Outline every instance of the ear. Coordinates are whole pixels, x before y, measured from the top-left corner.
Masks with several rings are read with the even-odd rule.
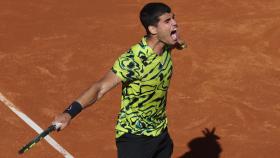
[[[149,26],[148,27],[149,32],[153,35],[157,34],[157,27],[151,25]]]

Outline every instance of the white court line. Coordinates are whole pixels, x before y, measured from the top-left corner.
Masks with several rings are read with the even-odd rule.
[[[3,96],[1,92],[0,93],[0,101],[1,101],[9,108],[19,117],[33,129],[39,134],[44,131],[43,130],[43,129],[38,126],[37,124],[26,115],[22,112],[10,101]],[[49,135],[44,138],[53,148],[54,148],[59,152],[66,158],[75,158],[61,146],[51,137]]]

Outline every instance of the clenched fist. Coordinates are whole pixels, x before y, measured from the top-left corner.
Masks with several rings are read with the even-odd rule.
[[[59,131],[63,129],[67,126],[68,126],[71,120],[71,116],[67,113],[63,113],[59,114],[59,115],[55,117],[54,121],[51,123],[56,126],[56,130]]]

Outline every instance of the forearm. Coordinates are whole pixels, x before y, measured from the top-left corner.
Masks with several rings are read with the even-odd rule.
[[[66,110],[62,113],[66,113],[70,115],[71,117],[71,119],[75,117],[77,115],[85,108],[97,101],[103,94],[101,94],[102,89],[99,83],[98,82],[94,84],[87,90],[77,99],[69,105],[69,107],[65,109]]]
[[[79,97],[75,100],[78,102],[82,105],[83,108],[85,108],[93,104],[94,103],[103,96],[102,91],[101,85],[98,82],[94,84]]]
[[[70,122],[70,120],[74,118],[77,115],[85,108],[94,103],[98,100],[106,93],[111,89],[121,82],[121,79],[117,77],[114,73],[110,71],[99,81],[95,83],[79,97],[66,108],[64,112],[56,117],[52,124],[56,126],[57,130],[65,128]]]

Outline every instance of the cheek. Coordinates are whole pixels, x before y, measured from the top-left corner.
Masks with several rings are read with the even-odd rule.
[[[159,37],[169,37],[170,36],[170,32],[169,29],[165,28],[162,28],[158,30],[158,33]]]
[[[157,28],[159,30],[157,31],[163,33],[167,31],[168,31],[170,27],[166,24],[159,24]]]

